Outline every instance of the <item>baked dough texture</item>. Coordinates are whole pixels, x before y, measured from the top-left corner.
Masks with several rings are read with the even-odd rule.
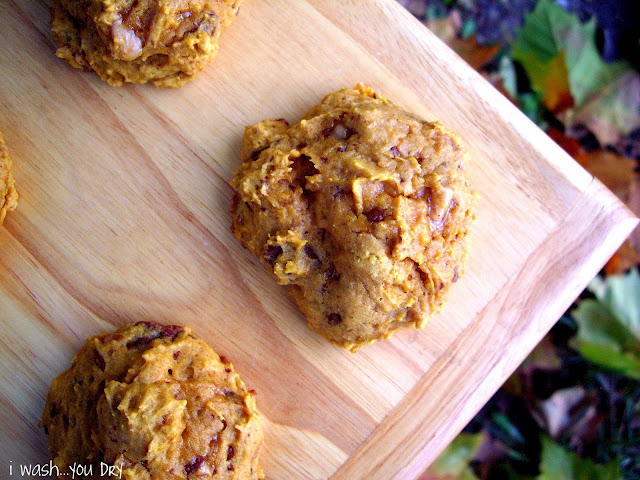
[[[466,237],[473,215],[474,194],[464,168],[468,156],[457,137],[438,122],[428,122],[402,110],[360,83],[355,89],[344,89],[330,94],[303,116],[298,124],[291,126],[284,120],[266,120],[245,129],[240,164],[231,183],[235,193],[232,204],[232,230],[238,239],[270,269],[280,284],[287,285],[311,327],[335,344],[351,350],[383,338],[403,327],[422,328],[429,317],[440,309],[449,287],[462,275],[467,254]]]
[[[54,0],[51,12],[51,25],[58,48],[55,55],[66,60],[71,66],[88,71],[93,70],[105,81],[114,86],[119,86],[126,82],[140,83],[151,82],[160,87],[180,87],[198,73],[217,55],[219,35],[231,23],[239,11],[241,0]]]
[[[203,341],[193,336],[187,327],[169,326],[146,322],[126,326],[113,333],[90,337],[73,359],[71,368],[54,380],[47,396],[41,424],[49,435],[49,448],[62,478],[69,478],[72,465],[94,466],[92,478],[100,478],[101,464],[108,464],[123,469],[115,477],[129,480],[226,479],[258,479],[264,477],[257,461],[263,437],[260,416],[256,413],[255,394],[248,390],[231,365],[224,357],[220,357]]]
[[[1,132],[0,133],[0,225],[2,224],[7,213],[13,210],[17,207],[18,195],[14,185],[14,180],[11,172],[12,162],[9,156],[8,151]]]

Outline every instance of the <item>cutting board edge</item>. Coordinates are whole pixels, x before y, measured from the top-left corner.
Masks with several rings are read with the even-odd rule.
[[[533,331],[526,345],[511,343],[512,356],[506,355],[493,365],[500,375],[493,377],[482,377],[480,383],[463,397],[447,403],[441,401],[440,405],[459,405],[451,408],[456,413],[445,418],[446,428],[438,428],[435,435],[418,435],[420,422],[414,422],[416,414],[423,419],[429,416],[429,404],[420,409],[420,401],[428,391],[444,391],[433,387],[432,375],[439,373],[455,352],[471,342],[480,322],[476,319],[447,351],[418,381],[415,386],[376,428],[372,434],[331,478],[331,480],[349,480],[355,478],[366,478],[370,480],[413,480],[421,475],[514,371],[589,283],[618,247],[639,224],[640,219],[632,212],[595,177],[583,198],[598,216],[600,225],[606,228],[604,240],[592,246],[580,245],[579,251],[591,253],[576,272],[567,270],[561,278],[556,278],[552,285],[562,294],[545,308],[545,298],[540,298],[543,310],[535,315],[528,324]],[[500,307],[496,313],[504,312],[511,290],[520,290],[527,287],[520,284],[538,267],[550,271],[552,267],[544,265],[549,259],[547,255],[532,255],[512,282],[510,288],[506,288],[498,294]],[[412,425],[411,435],[405,435],[402,446],[413,445],[405,450],[390,447],[384,438],[401,430],[403,425]],[[580,218],[568,217],[555,232],[567,231],[576,238],[578,229],[568,228],[575,224],[580,225]],[[470,406],[463,403],[473,395],[474,403]],[[571,289],[560,290],[565,282],[571,284]],[[550,237],[545,243],[558,241],[557,237]],[[592,228],[590,223],[580,231],[588,231]],[[489,302],[488,308],[493,306],[495,302]],[[519,357],[517,362],[513,361],[515,355]],[[545,249],[543,243],[538,252]],[[573,249],[570,254],[578,256]],[[513,366],[505,369],[507,363]],[[489,308],[488,315],[493,313]]]
[[[467,89],[456,92],[465,94],[464,102],[475,110],[470,113],[456,106],[443,112],[436,118],[441,120],[447,117],[463,116],[467,123],[478,123],[482,131],[481,121],[498,120],[495,127],[511,138],[506,144],[516,140],[521,144],[513,152],[530,160],[551,185],[557,186],[561,182],[567,182],[580,192],[585,192],[591,182],[592,176],[517,107],[475,70],[441,39],[394,0],[377,0],[366,7],[370,9],[362,14],[373,17],[376,9],[385,13],[376,19],[384,23],[374,35],[364,27],[366,22],[351,21],[357,16],[343,9],[339,15],[323,0],[307,0],[321,13],[357,43],[402,83],[414,92],[423,104],[430,105],[428,94],[430,88],[424,88],[425,81],[434,79],[429,76],[429,68],[439,72],[441,80],[453,76],[458,82],[447,82],[462,85]],[[489,149],[490,143],[468,141],[466,132],[454,122],[444,122],[461,136],[466,145],[478,150],[484,155],[491,158],[484,150],[484,145]],[[393,40],[399,45],[402,55],[392,55],[397,49],[384,48]],[[359,11],[365,8],[361,5],[349,4],[350,8]],[[510,173],[517,182],[519,172],[514,171]],[[485,113],[478,118],[475,108]],[[392,35],[397,31],[403,32],[397,38]],[[420,54],[430,62],[421,62]],[[565,193],[565,200],[572,201]],[[415,56],[411,56],[411,52],[416,52]]]

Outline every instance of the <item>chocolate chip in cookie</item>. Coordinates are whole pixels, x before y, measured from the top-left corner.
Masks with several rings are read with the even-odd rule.
[[[441,308],[449,288],[463,273],[467,252],[467,233],[473,218],[474,195],[464,165],[469,159],[458,137],[438,122],[429,122],[401,109],[362,85],[329,94],[294,126],[282,121],[267,120],[246,128],[241,153],[241,164],[233,177],[232,230],[237,238],[267,266],[280,284],[288,285],[310,326],[335,344],[353,350],[378,339],[386,338],[397,329],[409,327],[421,328],[429,317]]]

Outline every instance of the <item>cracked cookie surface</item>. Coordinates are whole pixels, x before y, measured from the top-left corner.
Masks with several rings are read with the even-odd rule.
[[[217,55],[219,35],[231,23],[239,11],[241,0],[54,0],[51,12],[51,25],[58,48],[55,55],[66,60],[73,67],[95,72],[105,81],[114,86],[119,86],[126,82],[140,83],[151,82],[160,87],[179,87],[199,73]]]
[[[2,225],[6,215],[9,211],[13,211],[17,207],[18,195],[14,185],[14,180],[11,172],[12,162],[9,156],[8,150],[1,132],[0,133],[0,225]]]
[[[203,341],[192,335],[188,327],[168,326],[146,322],[126,326],[113,333],[90,337],[74,358],[70,368],[54,380],[48,393],[41,423],[49,437],[49,447],[62,478],[72,465],[93,465],[94,478],[99,478],[100,462],[115,466],[121,474],[119,478],[130,480],[225,479],[262,479],[258,456],[263,437],[260,417],[256,411],[254,393],[248,390],[231,365],[224,357],[220,357]]]
[[[232,230],[237,238],[269,268],[280,284],[287,285],[311,327],[336,344],[353,351],[363,345],[385,338],[398,329],[409,327],[422,328],[428,318],[440,309],[450,286],[463,274],[467,250],[466,238],[473,215],[474,196],[464,166],[468,156],[457,137],[438,122],[428,122],[402,110],[365,86],[330,93],[306,114],[298,124],[291,126],[284,120],[267,120],[245,129],[240,164],[231,183],[235,193],[232,204]]]

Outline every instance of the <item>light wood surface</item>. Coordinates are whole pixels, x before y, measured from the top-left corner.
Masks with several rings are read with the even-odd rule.
[[[417,477],[495,391],[558,318],[637,223],[629,211],[486,82],[392,0],[245,0],[238,18],[222,36],[219,57],[198,79],[179,90],[162,90],[147,86],[110,87],[91,74],[72,69],[55,57],[47,4],[39,0],[0,1],[0,124],[14,161],[14,174],[21,197],[18,210],[7,216],[0,238],[0,477],[7,478],[9,465],[27,464],[47,462],[46,438],[37,425],[50,381],[66,368],[85,338],[140,319],[187,325],[233,362],[247,384],[258,392],[258,406],[264,415],[266,440],[261,461],[268,479],[412,479]],[[467,273],[452,289],[449,304],[420,331],[406,331],[352,354],[328,344],[306,326],[294,303],[229,231],[230,178],[238,163],[243,127],[266,118],[286,118],[293,123],[328,92],[364,81],[397,103],[429,119],[439,119],[460,135],[474,157],[469,172],[480,197]]]

